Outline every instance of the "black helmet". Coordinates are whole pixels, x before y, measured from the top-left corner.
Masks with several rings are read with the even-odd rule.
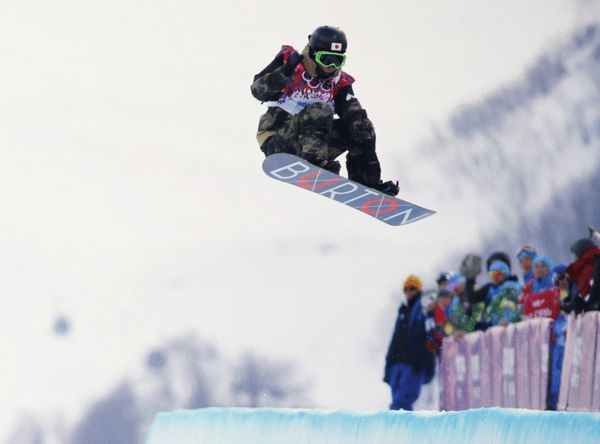
[[[327,51],[345,53],[347,48],[347,39],[345,34],[341,29],[329,26],[321,26],[314,30],[312,34],[308,36],[309,40],[309,46],[313,53],[319,51]]]
[[[436,280],[436,283],[439,285],[443,283],[448,282],[450,274],[449,272],[441,272],[438,276]]]
[[[494,262],[499,260],[507,264],[510,270],[511,266],[511,263],[510,258],[508,254],[504,252],[499,251],[491,254],[488,258],[486,262],[488,272],[493,262]]]
[[[587,238],[583,238],[576,241],[571,245],[570,250],[577,258],[581,257],[587,250],[591,248],[595,245],[592,239]]]

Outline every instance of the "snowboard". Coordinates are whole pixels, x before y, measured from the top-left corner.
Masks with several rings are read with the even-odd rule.
[[[388,195],[318,167],[294,155],[283,153],[277,153],[267,156],[262,165],[263,169],[266,174],[275,179],[302,188],[331,199],[362,212],[389,225],[397,226],[405,225],[434,214],[436,212]]]

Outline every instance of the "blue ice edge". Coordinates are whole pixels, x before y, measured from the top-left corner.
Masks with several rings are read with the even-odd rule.
[[[374,413],[360,413],[348,411],[334,411],[279,409],[207,408],[206,409],[174,411],[156,414],[145,444],[347,444],[402,444],[406,443],[481,444],[505,444],[509,443],[544,444],[600,444],[600,413],[551,412],[516,409],[494,408],[475,409],[457,412],[423,412],[389,411]]]

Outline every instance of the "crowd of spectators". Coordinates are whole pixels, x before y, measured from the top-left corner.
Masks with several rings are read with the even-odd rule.
[[[503,252],[497,252],[490,255],[484,263],[489,281],[480,286],[476,281],[482,270],[482,257],[468,254],[462,262],[459,272],[445,272],[440,274],[437,280],[438,291],[434,309],[437,314],[436,319],[439,334],[443,336],[456,336],[497,325],[507,325],[527,318],[544,317],[555,319],[562,313],[578,313],[600,309],[600,249],[591,238],[582,238],[573,243],[571,247],[573,262],[569,264],[554,264],[551,258],[537,251],[533,246],[523,245],[517,250],[515,257],[519,265],[520,271],[519,275],[513,272],[509,255]],[[444,307],[444,317],[440,307]]]
[[[483,331],[494,326],[505,326],[528,318],[545,317],[556,320],[553,333],[555,339],[563,337],[566,326],[564,314],[600,310],[600,248],[595,242],[600,242],[600,233],[590,229],[590,237],[579,239],[570,246],[573,260],[570,264],[554,264],[551,258],[529,245],[520,246],[514,256],[520,269],[519,275],[513,272],[511,256],[504,252],[495,252],[488,257],[484,265],[482,257],[474,254],[466,255],[457,272],[441,272],[437,278],[434,298],[423,297],[423,284],[420,278],[414,275],[408,276],[404,283],[405,302],[400,305],[392,339],[387,353],[384,380],[392,389],[392,409],[412,409],[412,405],[418,396],[422,385],[432,378],[434,366],[433,357],[440,348],[444,337],[452,337],[458,340],[465,334],[476,331]],[[488,276],[485,283],[477,282],[484,266]],[[561,355],[555,354],[552,359],[562,362]]]

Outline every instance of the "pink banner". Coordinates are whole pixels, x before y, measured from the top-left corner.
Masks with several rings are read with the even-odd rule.
[[[547,402],[549,378],[549,370],[551,365],[550,356],[550,344],[551,330],[553,322],[550,318],[543,318],[538,320],[538,323],[540,331],[540,341],[538,345],[539,352],[536,358],[540,360],[541,376],[540,382],[539,402],[538,400],[541,409],[547,409]]]
[[[549,356],[550,330],[552,320],[548,318],[538,318],[503,327],[498,326],[488,329],[485,333],[479,332],[468,334],[461,340],[444,339],[442,353],[442,407],[447,410],[459,410],[482,407],[514,407],[534,409],[545,409],[547,393],[550,361]],[[600,373],[600,369],[594,371],[596,360],[589,360],[585,362],[590,368],[588,379],[593,382],[596,373]],[[597,327],[592,333],[592,327],[588,327],[587,334],[592,334],[595,338]],[[598,399],[600,403],[600,382],[598,382]],[[592,403],[592,397],[590,393],[586,402]],[[594,342],[594,350],[599,345]]]
[[[516,369],[515,346],[515,325],[512,324],[505,327],[501,333],[503,346],[502,353],[502,407],[517,407],[516,396]]]
[[[516,383],[517,407],[522,408],[531,408],[530,371],[529,361],[530,327],[530,322],[522,322],[517,324],[515,333],[516,337],[515,345],[516,365]]]
[[[441,355],[442,357],[440,366],[442,378],[442,392],[441,409],[449,411],[456,410],[455,389],[456,382],[455,363],[458,351],[458,343],[451,338],[444,338],[442,345]]]
[[[540,394],[542,390],[542,368],[540,356],[541,350],[540,344],[542,340],[540,326],[539,327],[540,319],[534,319],[529,321],[529,334],[530,338],[529,351],[529,363],[530,403],[530,409],[543,409],[545,406],[545,400],[542,404]]]
[[[481,346],[480,348],[482,332],[475,332],[465,336],[463,339],[465,346],[467,361],[467,378],[466,385],[467,403],[470,408],[478,408],[483,406],[481,396]]]
[[[574,356],[572,366],[577,370],[577,374],[572,373],[568,406],[568,410],[577,411],[589,411],[592,407],[592,392],[594,381],[594,373],[595,355],[597,331],[597,312],[590,312],[580,316],[581,324],[579,327],[578,334],[575,340],[573,352]]]
[[[481,407],[489,407],[493,406],[492,399],[492,381],[490,369],[492,367],[491,358],[491,351],[489,345],[489,340],[490,336],[486,333],[481,333],[479,337],[480,363],[481,393]]]
[[[567,410],[571,410],[580,404],[579,400],[580,392],[581,369],[583,346],[583,339],[581,335],[583,327],[583,316],[576,316],[572,329],[568,330],[567,335],[570,335],[574,338],[571,344],[571,348],[568,353],[571,355],[571,363],[570,374],[568,382],[568,387]]]
[[[491,386],[491,400],[492,406],[502,407],[503,405],[502,393],[503,365],[503,332],[506,327],[497,326],[496,327],[492,327],[486,331],[486,335],[489,339],[490,356],[491,360],[490,364]]]
[[[561,380],[558,405],[558,410],[566,410],[568,405],[571,373],[574,344],[576,335],[575,333],[576,329],[576,316],[572,313],[568,319],[565,348],[561,376]]]
[[[466,348],[464,340],[457,341],[457,355],[455,359],[455,375],[456,377],[455,392],[456,410],[464,410],[469,408],[467,397],[467,369]]]

